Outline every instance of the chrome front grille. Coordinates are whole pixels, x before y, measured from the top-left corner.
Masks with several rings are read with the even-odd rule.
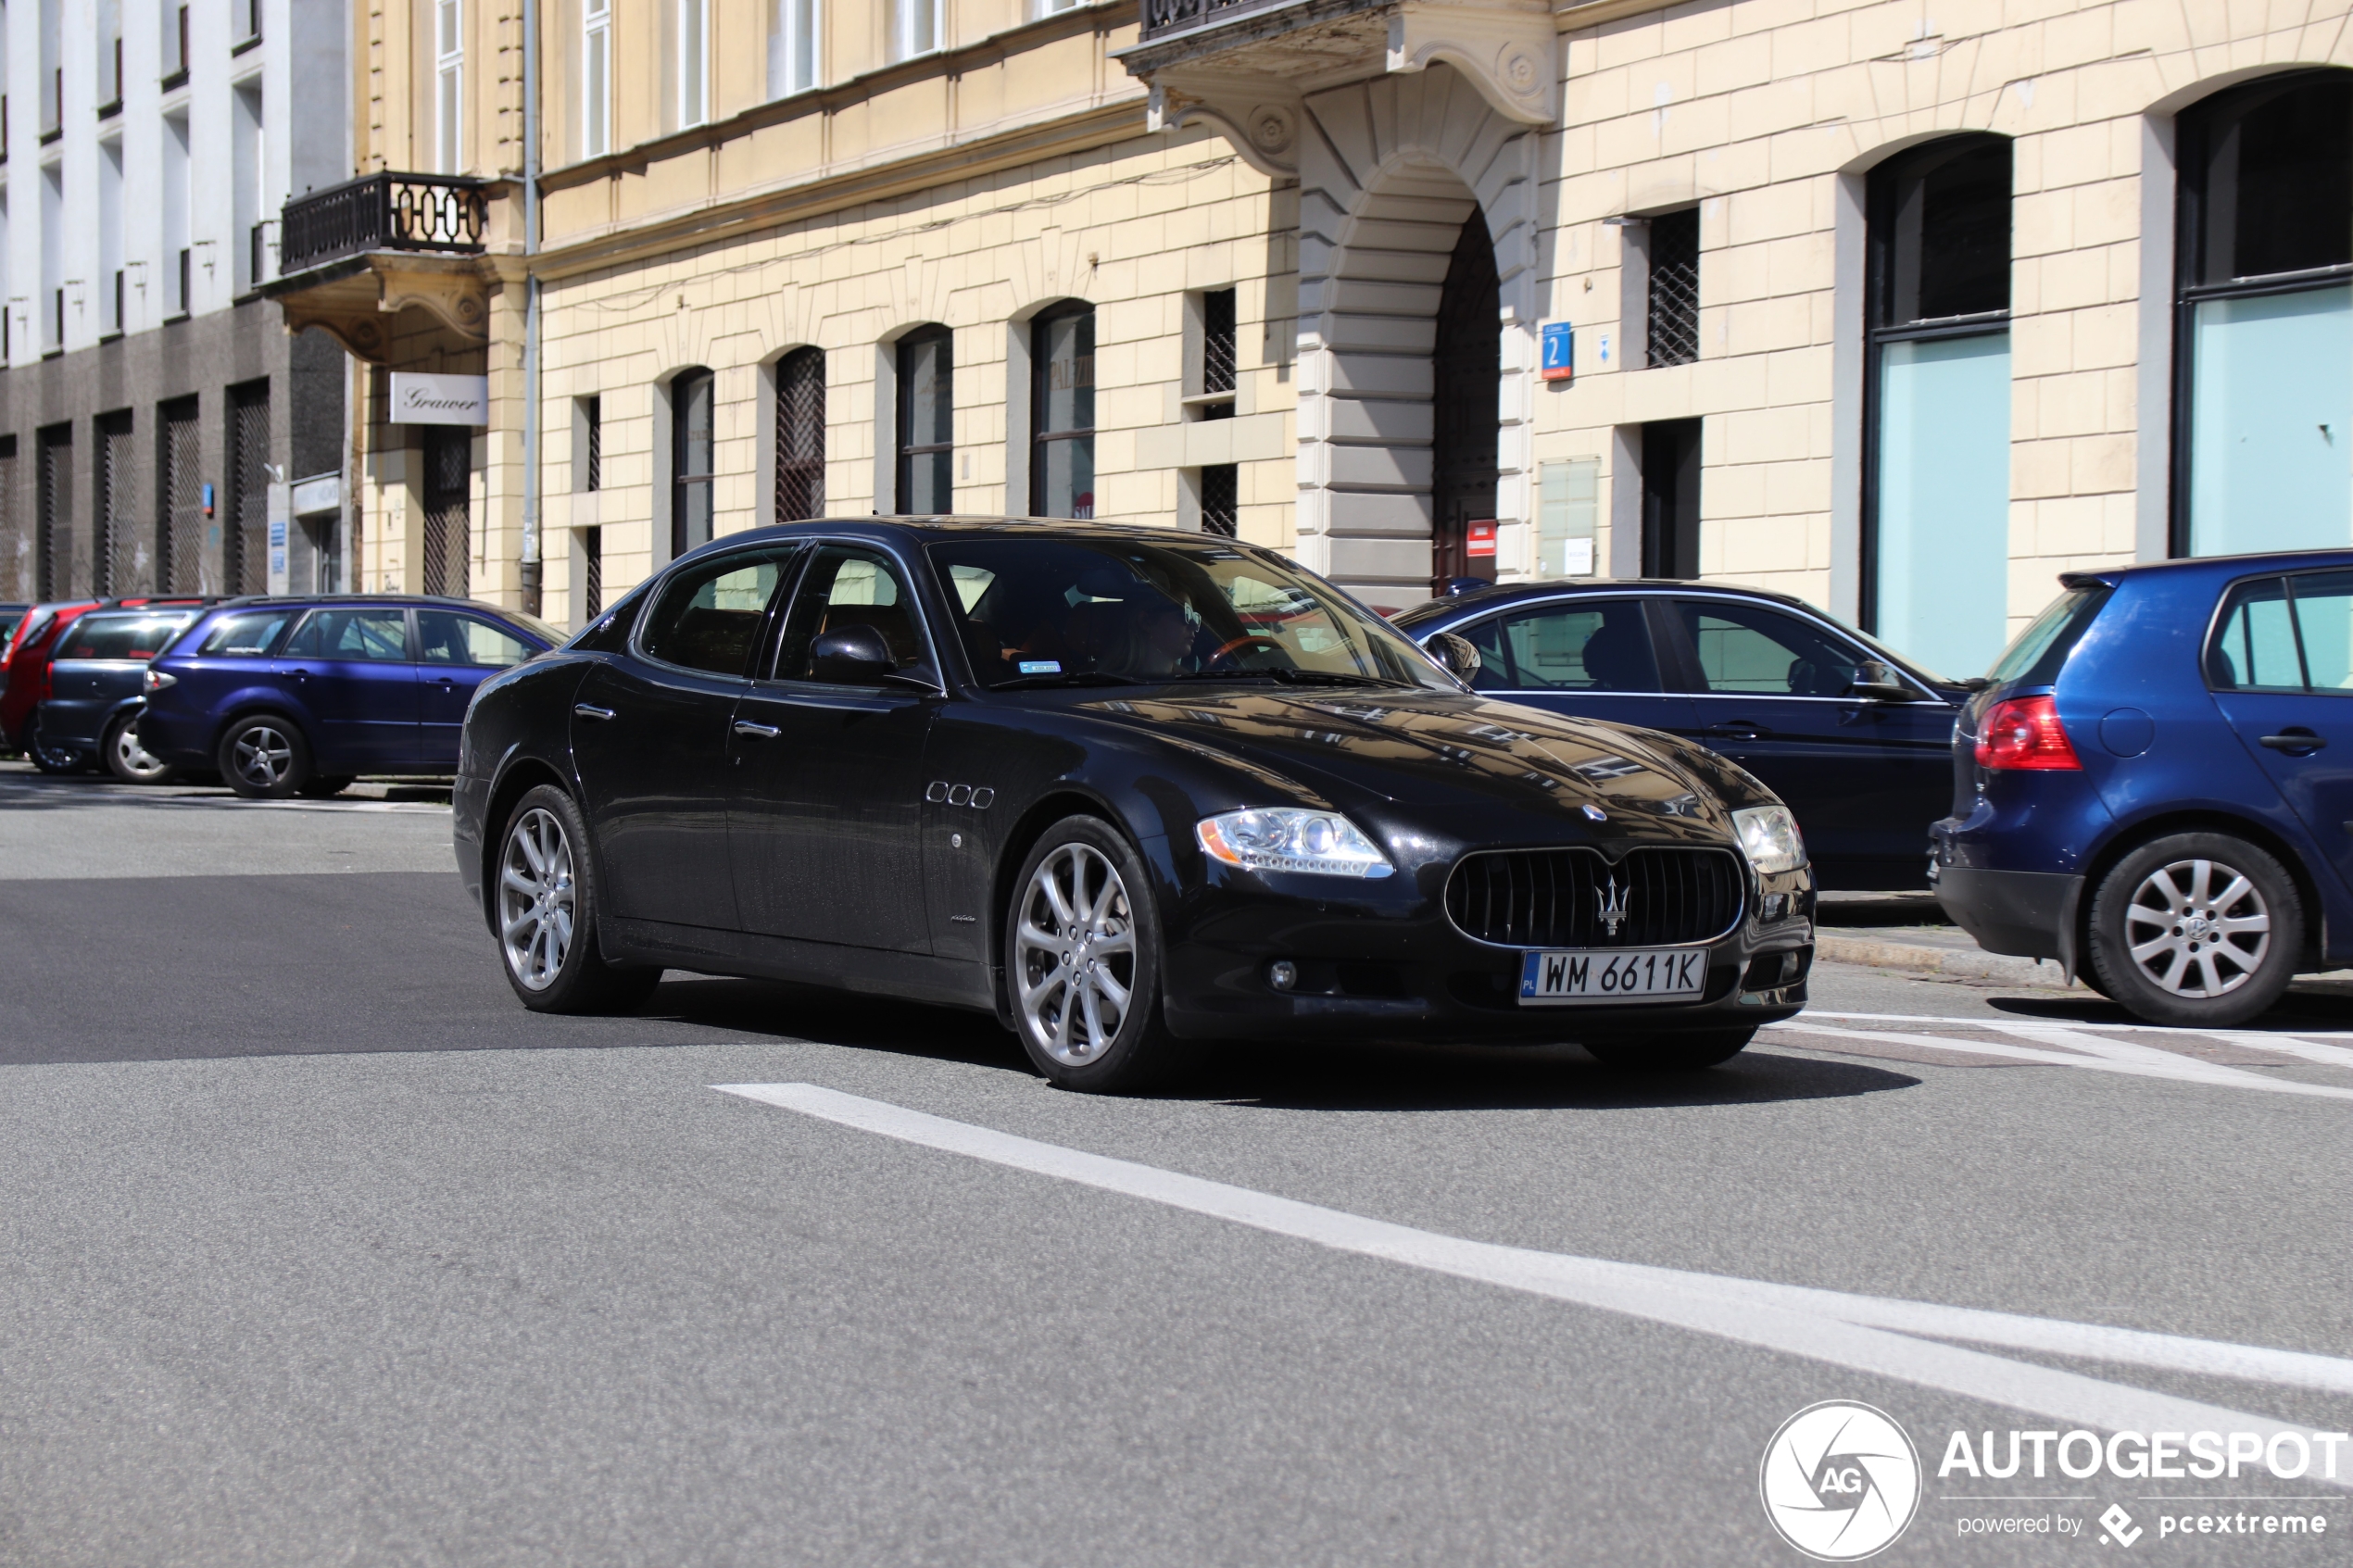
[[[1730,850],[1662,847],[1634,848],[1614,866],[1591,848],[1476,852],[1455,865],[1446,889],[1446,912],[1459,930],[1475,940],[1506,947],[1581,948],[1681,946],[1709,941],[1733,929],[1743,912],[1745,878],[1741,861]]]

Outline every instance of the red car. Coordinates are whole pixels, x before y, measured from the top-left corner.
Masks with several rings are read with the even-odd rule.
[[[195,596],[160,597],[146,596],[118,599],[88,598],[32,605],[22,616],[0,654],[0,750],[25,751],[29,729],[40,703],[49,696],[49,666],[62,631],[89,611],[101,608],[211,603],[209,598]]]

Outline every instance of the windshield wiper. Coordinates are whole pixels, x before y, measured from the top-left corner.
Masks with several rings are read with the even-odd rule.
[[[1153,684],[1109,672],[1067,672],[1023,676],[992,684],[987,689],[1002,690],[1044,687],[1107,686],[1131,686]]]
[[[1408,684],[1401,681],[1358,674],[1285,668],[1193,671],[1177,674],[1172,679],[1192,681],[1259,679],[1272,679],[1285,684],[1342,685],[1361,687],[1399,688]]]

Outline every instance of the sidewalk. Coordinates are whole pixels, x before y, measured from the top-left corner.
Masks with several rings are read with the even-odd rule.
[[[2071,987],[2056,961],[1987,953],[1967,934],[1947,922],[1931,892],[1826,892],[1819,895],[1817,909],[1817,959],[1907,972],[1933,978],[2058,989],[2084,989],[2079,980]]]

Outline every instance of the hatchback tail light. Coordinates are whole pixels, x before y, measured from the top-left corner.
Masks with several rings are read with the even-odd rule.
[[[2059,719],[2053,697],[2047,695],[2003,700],[1988,711],[1982,722],[1974,754],[1978,764],[1994,771],[2037,770],[2081,771],[2081,763]]]

